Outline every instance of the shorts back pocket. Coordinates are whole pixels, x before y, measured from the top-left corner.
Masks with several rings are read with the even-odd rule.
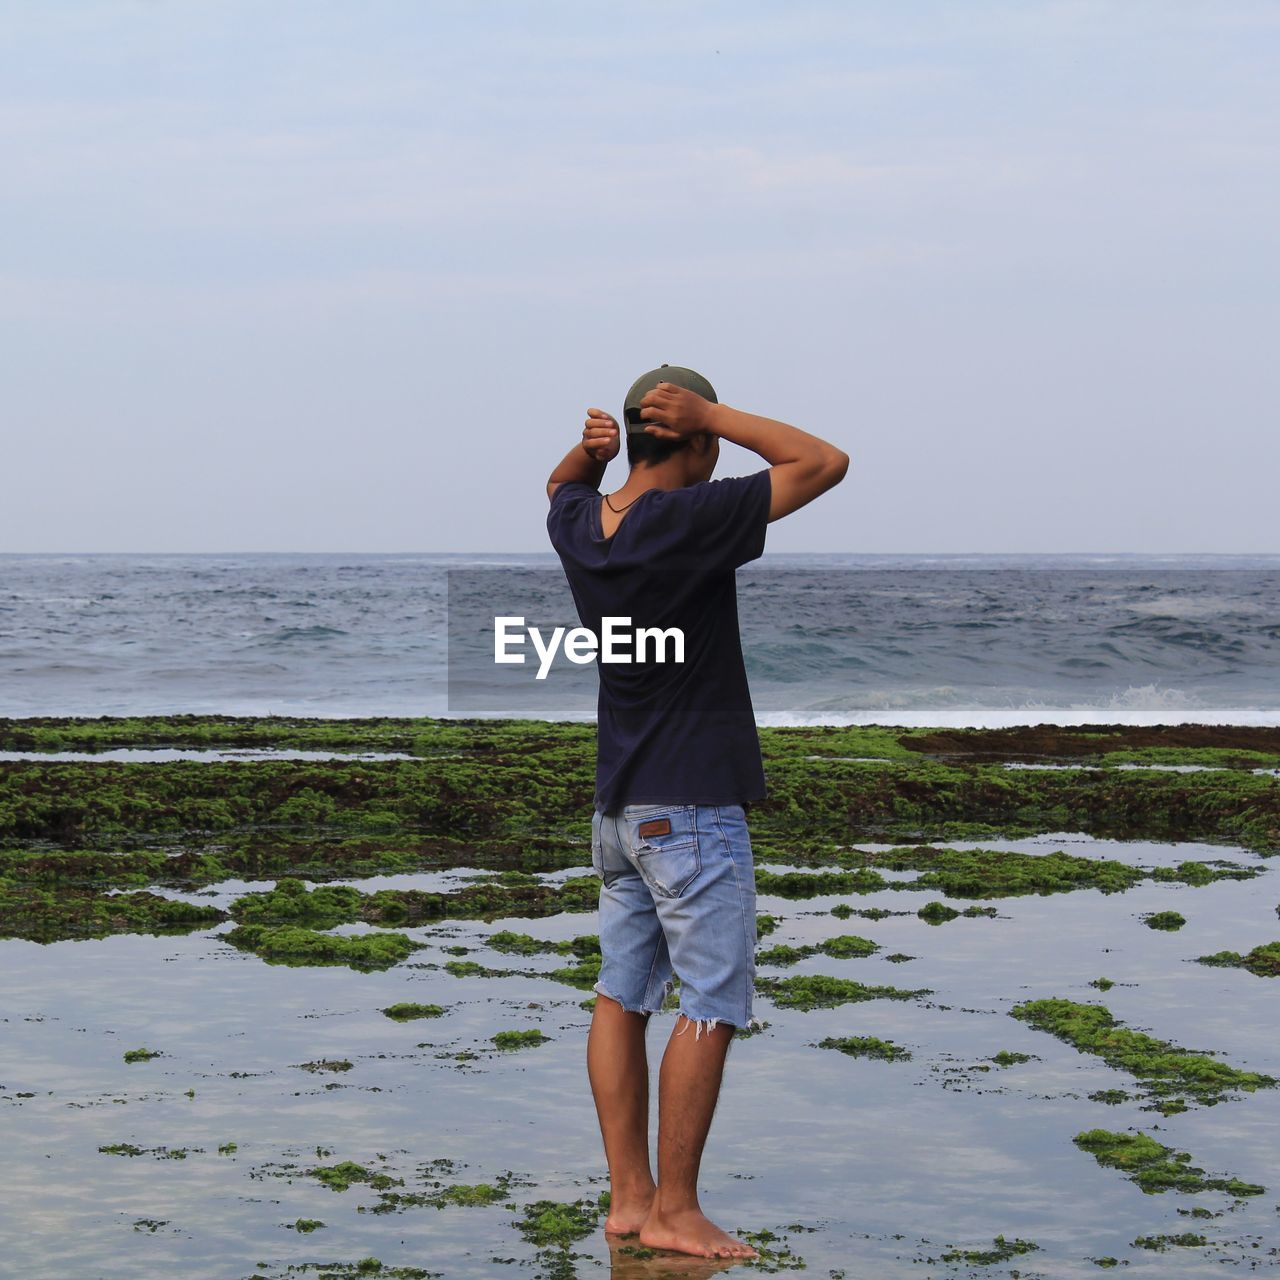
[[[630,850],[645,881],[656,893],[669,898],[679,898],[699,873],[702,865],[696,822],[696,807],[692,805],[651,805],[627,805],[623,810]]]

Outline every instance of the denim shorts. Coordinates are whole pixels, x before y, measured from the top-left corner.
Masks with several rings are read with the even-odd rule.
[[[721,1021],[740,1027],[760,1024],[752,1016],[757,936],[753,856],[742,805],[632,804],[614,812],[595,811],[592,826],[592,866],[602,880],[598,921],[603,965],[595,989],[631,1012],[659,1012],[677,974],[681,983],[679,1012],[696,1025],[695,1039]]]

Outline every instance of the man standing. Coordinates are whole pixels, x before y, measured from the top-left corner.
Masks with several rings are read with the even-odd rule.
[[[582,438],[548,478],[548,531],[565,571],[583,626],[600,635],[603,617],[627,617],[638,627],[680,630],[684,661],[601,662],[592,863],[602,882],[599,913],[602,967],[586,1058],[612,1183],[606,1232],[638,1233],[642,1245],[711,1257],[754,1257],[757,1252],[710,1221],[698,1206],[697,1173],[735,1029],[752,1023],[756,933],[754,869],[744,807],[765,794],[764,775],[740,643],[734,570],[763,553],[766,525],[809,503],[844,478],[848,455],[801,429],[721,405],[708,381],[690,369],[665,365],[638,378],[625,399],[629,477],[611,496],[598,491],[606,466],[620,451],[620,425],[602,409],[589,408]],[[673,988],[673,973],[680,979],[680,1008],[660,1068],[657,1183],[649,1162],[647,1024]],[[750,476],[711,481],[722,438],[753,450],[770,465]]]

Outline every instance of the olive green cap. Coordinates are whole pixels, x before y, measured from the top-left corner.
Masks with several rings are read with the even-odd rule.
[[[635,381],[627,393],[624,403],[624,417],[627,434],[642,434],[648,422],[640,417],[640,404],[644,396],[661,382],[668,382],[691,391],[714,403],[718,403],[716,393],[707,379],[695,371],[685,367],[665,364],[644,374]]]

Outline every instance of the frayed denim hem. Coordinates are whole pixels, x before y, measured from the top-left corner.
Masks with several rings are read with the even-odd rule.
[[[685,1019],[685,1026],[675,1033],[683,1034],[691,1023],[695,1025],[695,1040],[699,1039],[704,1031],[710,1033],[719,1023],[728,1023],[736,1028],[740,1025],[729,1019],[721,1017],[695,1018],[680,1010],[677,1016]],[[593,985],[593,990],[599,995],[603,995],[616,1003],[627,1012],[650,1016],[661,1011],[661,1006],[654,1008],[631,1006],[607,989],[600,980]],[[744,1025],[747,1030],[763,1029],[764,1025],[757,1017],[750,1016]],[[669,981],[665,984],[667,995],[673,988],[673,983]]]
[[[601,982],[595,982],[593,989],[596,993],[605,996],[621,1006],[626,1012],[642,1014],[647,1016],[655,1013],[660,1010],[641,1007],[637,1008],[629,1006],[617,996],[605,988]]]
[[[687,1030],[690,1024],[695,1025],[695,1040],[699,1039],[704,1029],[708,1034],[721,1022],[729,1023],[737,1028],[738,1024],[730,1023],[729,1019],[715,1017],[703,1019],[692,1018],[681,1010],[679,1016],[685,1017],[686,1025],[674,1034],[681,1035]],[[763,1025],[758,1018],[751,1016],[745,1025],[746,1030],[757,1029],[763,1029]]]

